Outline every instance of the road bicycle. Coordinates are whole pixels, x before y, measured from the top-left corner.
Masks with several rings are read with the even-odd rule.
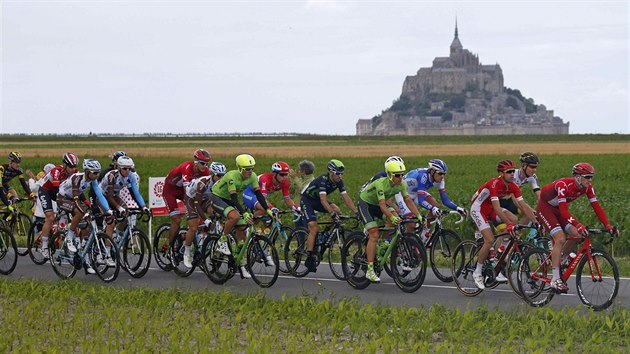
[[[453,282],[451,271],[451,259],[456,246],[461,242],[461,237],[454,231],[449,229],[443,228],[442,222],[443,218],[449,215],[459,215],[460,219],[454,222],[459,225],[466,217],[453,210],[441,210],[441,217],[436,218],[429,223],[432,228],[424,246],[428,254],[431,267],[437,278],[443,282]],[[421,241],[427,235],[419,235]]]
[[[6,275],[10,274],[16,267],[18,254],[16,242],[12,232],[2,225],[0,225],[0,273]]]
[[[151,214],[145,212],[141,209],[135,208],[129,208],[125,217],[117,219],[118,222],[126,221],[126,226],[124,230],[118,230],[114,228],[113,238],[118,248],[121,259],[121,266],[128,274],[134,278],[141,278],[146,274],[150,266],[151,258],[150,245],[149,240],[146,234],[136,226],[136,221],[147,222],[151,222]],[[140,215],[139,219],[133,217]]]
[[[291,226],[284,225],[281,220],[281,215],[294,214],[294,211],[276,211],[272,217],[267,216],[263,218],[263,221],[265,226],[264,230],[260,230],[260,234],[268,237],[276,250],[280,250],[279,255],[282,254],[282,258],[279,261],[279,271],[284,274],[291,274],[286,264],[284,250],[290,236],[294,230]]]
[[[45,218],[35,217],[28,234],[28,252],[29,256],[34,263],[38,265],[43,265],[49,260],[41,254],[42,245],[41,236],[41,231],[45,222]],[[55,215],[55,220],[50,231],[53,235],[58,231],[66,229],[70,220],[71,220],[72,216],[71,214],[62,210]]]
[[[105,217],[105,214],[94,214],[90,209],[83,216],[78,226],[78,231],[88,229],[89,231],[89,236],[86,242],[78,242],[77,252],[69,252],[67,242],[76,242],[74,241],[66,241],[66,230],[64,229],[58,231],[49,238],[50,262],[55,273],[62,279],[68,279],[73,277],[80,268],[84,267],[86,261],[90,262],[95,271],[97,276],[104,282],[113,282],[117,277],[120,270],[120,256],[118,248],[114,240],[105,233],[99,230],[95,219],[99,217]],[[114,265],[108,265],[107,259],[108,253],[113,261]],[[77,240],[83,238],[78,235]]]
[[[498,286],[501,283],[495,279],[501,271],[507,274],[508,282],[510,286],[518,296],[522,296],[510,272],[514,270],[517,263],[522,259],[524,250],[534,248],[533,244],[520,240],[518,237],[507,232],[494,235],[495,240],[500,237],[504,237],[503,242],[507,242],[504,252],[497,252],[496,260],[491,259],[489,254],[483,264],[482,273],[484,277],[484,282],[485,288],[492,289]],[[473,279],[473,274],[476,269],[478,261],[478,253],[484,242],[483,237],[475,240],[464,240],[455,248],[451,262],[451,270],[453,279],[459,291],[463,294],[470,297],[480,294],[484,290],[478,288]],[[536,227],[527,225],[515,225],[514,229],[515,233],[519,230]]]
[[[330,221],[322,221],[318,222],[318,226],[323,226],[323,229],[318,232],[313,249],[313,254],[315,259],[315,263],[318,267],[325,255],[333,275],[340,280],[346,280],[341,264],[341,254],[343,246],[347,237],[347,233],[353,234],[351,230],[355,230],[358,225],[358,219],[354,216],[339,215],[338,218]],[[305,277],[309,272],[304,264],[308,255],[307,250],[307,240],[309,232],[308,228],[304,227],[297,227],[290,235],[284,246],[284,259],[288,272],[295,277]],[[343,221],[353,221],[352,226],[348,226],[344,225]],[[361,231],[353,231],[356,233],[363,235]]]
[[[566,237],[567,241],[577,241],[582,244],[576,255],[568,265],[561,263],[561,278],[566,284],[575,270],[575,283],[578,295],[582,303],[596,311],[607,309],[612,303],[617,295],[620,282],[618,268],[614,259],[606,252],[593,248],[591,234],[595,235],[608,234],[608,230],[594,229],[588,229],[588,236]],[[533,248],[526,252],[517,273],[518,286],[526,303],[534,307],[540,307],[548,304],[557,292],[550,286],[552,274],[551,252],[540,248]],[[612,235],[604,244],[612,243],[613,239]]]
[[[203,266],[205,256],[202,250],[203,244],[208,234],[221,234],[223,229],[220,220],[220,214],[214,213],[211,217],[212,223],[207,227],[201,220],[191,245],[192,267],[188,268],[184,265],[185,239],[188,228],[181,228],[169,245],[169,253],[168,257],[171,263],[171,268],[178,276],[187,277],[199,266],[205,272],[207,271]]]
[[[228,247],[232,250],[230,255],[225,255],[218,250],[218,242],[222,236],[219,234],[209,234],[205,239],[202,246],[203,262],[203,266],[206,274],[211,281],[216,284],[223,284],[238,272],[244,278],[240,268],[242,264],[250,274],[253,281],[261,287],[266,288],[270,287],[276,282],[279,272],[279,261],[277,252],[273,244],[269,238],[265,236],[257,234],[255,229],[252,225],[248,225],[246,232],[246,240],[240,247],[232,234],[227,236]],[[265,217],[255,217],[254,222],[261,220]]]
[[[33,201],[25,198],[14,199],[14,211],[12,212],[5,208],[0,211],[0,225],[4,224],[4,227],[10,232],[11,232],[16,242],[17,250],[17,254],[20,256],[26,256],[28,253],[28,236],[32,221],[30,216],[19,211],[19,204],[26,201]]]
[[[405,233],[407,223],[417,223],[417,219],[404,219],[395,227],[379,227],[379,232],[381,236],[377,245],[376,256],[374,262],[374,271],[378,275],[387,267],[396,284],[402,291],[410,293],[417,291],[423,284],[426,273],[426,251],[418,236],[412,233]],[[354,233],[349,236],[342,249],[341,258],[342,268],[347,281],[353,288],[363,289],[370,285],[371,281],[367,279],[366,274],[368,267],[366,248],[369,237],[364,233]],[[392,233],[391,241],[386,243],[384,236]]]

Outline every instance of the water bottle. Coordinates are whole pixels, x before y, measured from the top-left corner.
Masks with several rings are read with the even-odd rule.
[[[497,261],[496,255],[496,252],[494,248],[495,247],[491,247],[489,252],[488,257],[489,260],[492,265],[493,269],[496,265]]]
[[[428,242],[431,236],[430,228],[424,227],[421,233],[421,239],[423,243],[423,245],[426,245]]]
[[[379,257],[383,257],[385,254],[387,250],[388,244],[385,239],[381,238],[380,237],[377,246],[377,253]]]
[[[561,261],[561,266],[564,268],[568,267],[576,256],[577,255],[573,252],[571,252],[568,256],[564,256],[564,254]]]
[[[498,249],[498,253],[501,254],[506,250],[509,243],[509,238],[508,240],[504,240],[501,244]]]
[[[66,214],[62,214],[59,219],[58,226],[59,230],[65,229],[67,222],[67,216]]]
[[[317,244],[322,245],[326,242],[328,233],[325,231],[318,233],[317,238]]]

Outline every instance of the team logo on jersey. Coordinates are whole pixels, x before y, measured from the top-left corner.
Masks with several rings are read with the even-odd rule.
[[[560,197],[564,197],[566,192],[566,188],[559,188],[558,191],[558,196]]]
[[[154,185],[154,189],[153,191],[155,196],[160,197],[162,197],[163,190],[164,186],[164,182],[163,181],[159,181]]]

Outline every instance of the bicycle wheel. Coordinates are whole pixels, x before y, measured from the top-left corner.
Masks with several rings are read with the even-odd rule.
[[[207,277],[215,284],[224,284],[227,280],[233,276],[233,270],[230,264],[230,256],[225,255],[217,250],[217,243],[221,236],[217,234],[208,234],[203,242],[202,249],[203,259],[202,266]]]
[[[68,279],[73,277],[77,271],[77,267],[75,267],[75,258],[79,256],[69,252],[67,248],[65,240],[66,236],[65,231],[59,231],[49,237],[49,246],[50,258],[49,260],[54,272],[62,279]]]
[[[267,288],[272,286],[276,282],[279,272],[278,262],[279,263],[277,251],[271,242],[266,236],[258,235],[253,235],[247,250],[247,262],[246,267],[252,278],[260,287]]]
[[[180,277],[187,277],[191,275],[196,267],[194,261],[191,268],[187,268],[184,264],[184,251],[185,245],[184,245],[187,229],[185,228],[179,230],[178,234],[171,240],[169,250],[169,254],[173,271]],[[191,245],[191,256],[194,252],[193,245]]]
[[[151,259],[149,240],[145,233],[137,228],[133,228],[130,235],[126,240],[121,250],[123,267],[133,278],[140,278],[145,275],[149,268]]]
[[[335,232],[331,237],[329,242],[329,246],[327,252],[328,263],[332,273],[337,279],[342,280],[346,280],[341,263],[341,253],[343,249],[343,244],[344,240],[338,232]]]
[[[121,261],[119,249],[111,237],[104,233],[100,232],[95,235],[95,238],[88,253],[88,256],[92,265],[95,270],[98,277],[104,282],[108,283],[114,281],[118,276],[120,269],[120,261]],[[114,265],[108,264],[109,259],[114,260]]]
[[[42,248],[41,239],[41,230],[43,226],[43,222],[37,222],[32,223],[30,231],[29,229],[28,242],[28,250],[29,256],[34,263],[38,265],[43,265],[48,259],[43,257],[41,253],[41,246]]]
[[[426,252],[424,247],[414,234],[406,234],[394,245],[390,260],[390,268],[392,272],[393,278],[398,287],[403,291],[408,293],[412,293],[418,290],[422,285],[424,281],[426,273]]]
[[[451,268],[451,259],[455,248],[461,241],[461,237],[454,231],[446,229],[442,229],[440,234],[432,240],[428,248],[429,250],[429,255],[432,269],[437,278],[443,282],[452,282],[453,280]]]
[[[619,283],[619,274],[617,265],[613,258],[605,252],[593,249],[591,252],[592,262],[588,262],[588,257],[584,256],[576,268],[576,282],[577,292],[582,302],[587,306],[596,311],[604,310],[610,306],[618,293]]]
[[[284,248],[285,264],[291,275],[298,278],[306,276],[309,272],[304,263],[307,257],[306,244],[308,236],[308,230],[304,228],[296,228],[289,236]]]
[[[522,241],[518,241],[519,252],[513,251],[509,256],[506,261],[507,263],[504,268],[507,274],[508,282],[510,286],[516,295],[520,298],[522,298],[522,295],[518,287],[518,283],[517,276],[520,263],[523,258],[523,256],[528,250],[536,247],[533,243],[529,242]]]
[[[16,242],[13,236],[10,231],[4,228],[0,228],[0,273],[6,275],[10,274],[16,267],[18,254]]]
[[[166,223],[159,226],[156,231],[154,236],[153,245],[153,253],[157,264],[162,270],[167,271],[171,271],[173,268],[169,256],[169,246],[167,241],[170,230],[170,223]]]
[[[477,287],[473,279],[473,272],[475,271],[477,263],[477,255],[479,248],[479,246],[476,241],[470,240],[464,240],[454,249],[451,264],[452,277],[459,291],[463,294],[470,297],[475,296],[483,291]]]
[[[19,256],[26,256],[28,253],[28,234],[32,224],[31,217],[23,213],[19,213],[18,218],[15,222],[15,225],[13,231],[13,235],[16,241],[17,248],[17,252]]]
[[[370,285],[371,282],[366,278],[367,266],[367,256],[365,250],[367,241],[367,237],[361,232],[354,232],[350,234],[345,243],[341,253],[341,260],[343,272],[347,282],[354,288],[359,289],[363,289]]]
[[[535,247],[530,249],[524,254],[518,269],[517,278],[519,291],[522,296],[523,300],[531,306],[536,307],[540,307],[545,305],[550,302],[554,295],[554,292],[550,285],[552,270],[551,257],[547,257],[549,253],[543,249]]]
[[[290,274],[285,258],[284,250],[289,237],[293,231],[293,227],[283,225],[278,233],[274,237],[273,244],[277,251],[279,258],[279,271],[284,274]]]

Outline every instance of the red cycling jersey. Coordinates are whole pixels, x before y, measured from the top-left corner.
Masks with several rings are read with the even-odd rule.
[[[498,200],[503,198],[512,194],[519,200],[523,199],[520,189],[516,183],[512,182],[508,184],[504,182],[502,177],[496,177],[487,182],[477,190],[472,199],[472,203],[483,206],[490,205],[492,200]]]
[[[51,169],[49,173],[44,176],[43,180],[45,181],[41,186],[41,188],[50,191],[56,191],[61,183],[67,179],[71,174],[67,174],[66,171],[65,166],[59,165]]]
[[[544,202],[549,205],[558,209],[562,218],[576,227],[580,224],[570,213],[567,204],[575,200],[582,195],[586,194],[598,218],[604,225],[609,226],[608,220],[603,209],[600,205],[597,199],[592,184],[585,188],[578,184],[574,177],[567,177],[555,181],[542,188],[539,203]],[[542,207],[536,209],[543,209],[543,205]]]
[[[282,190],[282,194],[284,199],[290,198],[289,187],[290,189],[290,182],[287,177],[280,185],[275,178],[273,173],[265,173],[260,175],[258,179],[261,193],[266,197],[267,195],[276,191]]]
[[[209,169],[207,168],[201,173],[194,170],[194,161],[186,161],[181,164],[169,172],[166,178],[165,183],[167,185],[171,185],[177,187],[183,187],[188,185],[193,179],[209,175]]]

